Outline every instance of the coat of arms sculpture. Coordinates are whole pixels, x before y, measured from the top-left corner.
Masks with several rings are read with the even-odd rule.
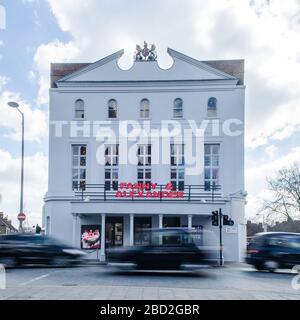
[[[144,41],[144,44],[142,49],[140,45],[136,45],[135,60],[136,61],[156,61],[157,57],[156,51],[156,47],[153,43],[149,49],[146,41]]]

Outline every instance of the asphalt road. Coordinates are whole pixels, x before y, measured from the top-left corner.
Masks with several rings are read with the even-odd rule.
[[[0,289],[0,299],[49,299],[53,300],[62,299],[106,299],[185,299],[266,299],[300,299],[300,289],[293,289],[292,282],[295,275],[288,270],[275,273],[259,272],[245,265],[237,265],[229,267],[215,268],[192,273],[178,272],[127,272],[117,273],[104,266],[96,265],[70,268],[22,268],[6,270],[6,289]]]

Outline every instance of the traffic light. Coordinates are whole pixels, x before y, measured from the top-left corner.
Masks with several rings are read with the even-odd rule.
[[[213,211],[212,214],[212,225],[214,226],[218,226],[219,224],[219,215],[218,211]]]
[[[234,221],[227,216],[229,215],[223,215],[223,225],[233,226],[234,225]]]
[[[229,222],[229,218],[228,215],[223,215],[223,225],[229,225],[228,222]]]

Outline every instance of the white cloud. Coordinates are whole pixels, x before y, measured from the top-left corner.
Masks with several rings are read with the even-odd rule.
[[[27,215],[29,224],[41,223],[43,201],[43,197],[46,191],[47,179],[47,157],[41,153],[37,153],[31,156],[25,157],[25,161],[24,166],[25,170],[24,179],[24,210]],[[6,150],[0,149],[0,192],[1,196],[0,211],[4,211],[12,219],[15,226],[18,225],[16,217],[19,212],[20,180],[20,158],[15,158],[8,152]]]
[[[1,76],[0,74],[0,92],[2,89],[7,83],[10,79],[8,77],[4,76]]]
[[[48,102],[48,94],[50,83],[49,84],[50,70],[50,64],[54,62],[65,62],[72,61],[79,51],[76,47],[73,42],[70,42],[65,44],[57,40],[56,40],[47,44],[40,45],[36,51],[34,57],[34,68],[37,74],[39,89],[37,101],[40,105]]]
[[[273,145],[269,145],[269,146],[265,148],[265,152],[270,159],[273,159],[276,155],[278,151],[278,148],[277,147]]]
[[[20,140],[21,136],[21,118],[19,113],[15,110],[7,106],[8,101],[15,101],[20,104],[20,109],[25,115],[25,140],[32,141],[40,142],[42,138],[46,137],[48,125],[48,121],[46,112],[41,110],[37,108],[34,108],[29,104],[21,99],[20,94],[8,91],[3,91],[5,92],[0,93],[0,114],[4,116],[0,116],[0,126],[9,132],[5,136],[15,140]]]
[[[298,76],[300,72],[300,26],[298,22],[300,15],[299,4],[297,0],[282,1],[278,0],[268,1],[260,0],[242,1],[238,0],[208,1],[191,0],[184,3],[178,0],[154,0],[148,3],[135,0],[125,1],[91,0],[83,1],[61,0],[48,0],[51,9],[62,31],[67,32],[72,36],[72,41],[67,43],[56,42],[42,45],[38,49],[34,60],[39,76],[39,102],[46,103],[48,97],[47,90],[49,86],[49,63],[55,61],[94,61],[121,48],[126,48],[125,56],[119,61],[122,67],[128,67],[132,62],[132,54],[135,43],[141,43],[144,39],[157,45],[160,63],[164,68],[172,63],[166,52],[166,47],[173,47],[198,59],[222,59],[245,58],[246,62],[247,106],[247,130],[246,145],[252,148],[269,143],[269,139],[284,139],[294,133],[300,123],[300,117],[291,117],[291,110],[300,109],[300,94]],[[284,129],[290,118],[294,124],[288,129]],[[278,117],[279,112],[283,118]]]

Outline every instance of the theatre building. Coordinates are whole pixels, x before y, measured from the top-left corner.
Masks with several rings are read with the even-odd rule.
[[[174,62],[169,69],[162,69],[158,63],[154,45],[145,44],[136,48],[133,65],[126,71],[119,67],[118,61],[123,54],[123,49],[93,63],[52,63],[51,68],[49,150],[49,176],[43,216],[46,233],[84,250],[90,253],[89,257],[104,260],[106,248],[147,244],[148,239],[141,234],[140,230],[145,228],[180,227],[194,228],[204,238],[205,230],[210,230],[218,236],[219,228],[212,225],[212,211],[221,209],[235,224],[223,227],[224,255],[226,261],[242,261],[246,244],[244,171],[244,60],[200,61],[172,49],[167,51]]]

